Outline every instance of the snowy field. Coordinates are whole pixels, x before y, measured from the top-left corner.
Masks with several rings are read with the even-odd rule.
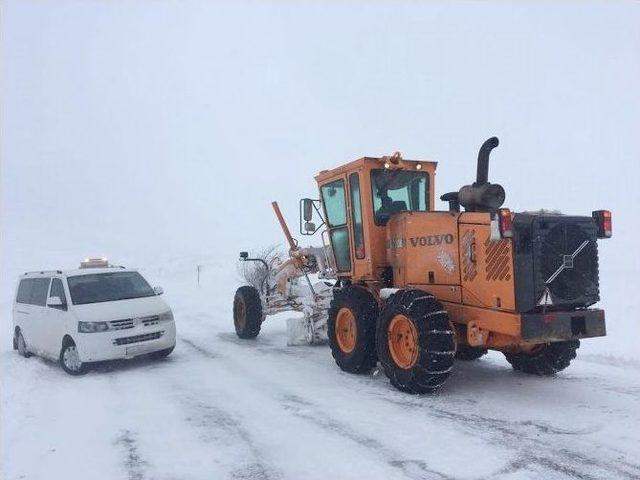
[[[537,378],[514,372],[500,354],[492,353],[477,362],[455,364],[455,372],[438,395],[412,396],[395,391],[381,372],[363,376],[346,375],[334,363],[328,347],[286,347],[286,315],[269,318],[256,342],[239,340],[232,329],[231,300],[236,285],[232,266],[208,265],[197,288],[190,260],[178,260],[146,273],[152,282],[160,281],[174,310],[178,331],[176,352],[163,361],[138,360],[101,366],[83,377],[69,377],[56,365],[36,358],[24,359],[11,350],[9,327],[2,328],[0,360],[2,377],[2,478],[6,480],[71,478],[104,480],[183,479],[454,479],[640,479],[640,365],[633,360],[597,354],[590,346],[609,339],[585,341],[572,367],[553,378]]]

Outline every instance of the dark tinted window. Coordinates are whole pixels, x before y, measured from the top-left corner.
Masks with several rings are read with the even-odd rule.
[[[399,170],[377,169],[371,171],[371,179],[375,225],[385,225],[392,214],[407,211],[427,211],[429,207],[428,197],[429,193],[429,184],[427,172]]]
[[[61,280],[57,278],[53,278],[51,286],[50,297],[59,297],[61,300],[63,305],[66,305],[66,296],[64,290],[63,284]]]
[[[72,301],[74,305],[113,301],[143,297],[154,296],[155,292],[141,275],[136,272],[111,272],[105,273],[83,275],[68,277],[67,281]]]
[[[17,303],[28,304],[30,303],[30,299],[31,293],[33,286],[33,279],[25,279],[20,281],[17,294],[16,301]]]
[[[33,284],[29,303],[33,305],[43,306],[47,305],[46,304],[47,295],[49,290],[50,278],[32,278]]]

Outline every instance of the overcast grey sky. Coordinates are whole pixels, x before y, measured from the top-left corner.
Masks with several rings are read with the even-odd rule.
[[[602,247],[603,264],[637,269],[640,130],[640,2],[354,2],[32,1],[2,1],[1,225],[3,274],[33,268],[74,266],[78,259],[95,252],[142,263],[148,254],[221,252],[220,256],[283,240],[269,203],[279,199],[293,228],[297,219],[297,199],[315,194],[314,174],[364,155],[378,156],[400,150],[405,157],[440,161],[436,186],[438,195],[472,181],[478,147],[488,136],[497,135],[502,143],[492,156],[490,179],[504,184],[511,209],[556,208],[568,213],[589,215],[593,209],[608,208],[614,212],[615,239]]]

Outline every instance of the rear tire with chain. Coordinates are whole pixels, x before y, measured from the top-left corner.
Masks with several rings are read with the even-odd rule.
[[[442,305],[434,296],[419,290],[400,290],[389,298],[379,317],[376,337],[377,353],[385,373],[395,387],[402,391],[415,394],[432,392],[441,387],[450,374],[454,362],[455,348],[455,334],[446,311]]]
[[[521,371],[525,373],[546,376],[552,375],[567,368],[572,360],[576,357],[576,352],[580,345],[579,339],[567,341],[550,343],[540,345],[529,352],[520,352],[514,353],[504,352],[505,357],[515,370]]]
[[[488,350],[483,348],[477,347],[473,347],[468,345],[458,344],[455,357],[458,360],[468,361],[472,361],[478,359],[488,353]]]
[[[370,292],[363,288],[350,285],[334,290],[334,294],[328,313],[327,325],[329,342],[332,354],[336,362],[341,369],[350,373],[368,373],[377,363],[375,340],[375,329],[379,308],[376,300]]]
[[[235,294],[233,306],[233,310],[234,324],[237,336],[242,339],[251,339],[256,337],[260,331],[262,322],[264,319],[262,308],[262,304],[259,292],[255,287],[246,285],[238,288]]]

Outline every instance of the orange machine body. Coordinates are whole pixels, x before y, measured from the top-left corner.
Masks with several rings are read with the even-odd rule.
[[[399,156],[378,158],[364,157],[333,170],[323,171],[315,177],[319,187],[331,245],[338,264],[338,278],[366,287],[378,297],[382,288],[414,288],[429,292],[443,302],[456,329],[458,342],[502,350],[530,348],[531,343],[523,340],[521,334],[520,315],[516,310],[514,290],[514,271],[511,239],[491,239],[491,213],[435,211],[435,162],[402,160]],[[420,172],[426,183],[424,203],[418,209],[393,213],[384,225],[376,220],[376,196],[374,175],[384,169],[392,176],[395,172]],[[345,214],[338,219],[331,211],[334,203],[344,205]]]

